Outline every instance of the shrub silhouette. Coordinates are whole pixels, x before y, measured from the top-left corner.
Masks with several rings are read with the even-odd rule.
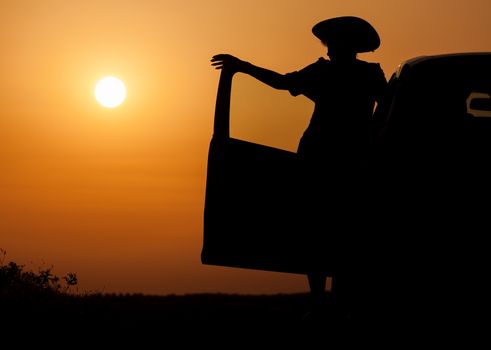
[[[56,295],[68,293],[72,287],[77,285],[78,281],[77,277],[75,273],[69,273],[61,278],[56,275],[52,272],[53,266],[47,268],[41,269],[37,272],[24,270],[24,266],[11,261],[4,265],[6,254],[5,249],[0,249],[0,295],[3,298],[13,298],[28,297],[36,295]]]

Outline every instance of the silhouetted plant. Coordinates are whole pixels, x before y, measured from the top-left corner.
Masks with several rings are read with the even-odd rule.
[[[78,284],[78,280],[75,273],[69,273],[61,279],[52,272],[53,266],[47,268],[41,269],[37,273],[32,271],[25,271],[24,266],[11,261],[5,265],[6,250],[0,248],[0,295],[5,296],[16,296],[29,295],[39,293],[50,293],[59,294],[69,292],[70,288]]]

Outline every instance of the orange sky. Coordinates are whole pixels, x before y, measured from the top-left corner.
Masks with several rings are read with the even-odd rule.
[[[156,294],[210,292],[269,293],[307,291],[305,276],[203,266],[200,262],[206,159],[212,128],[215,97],[219,73],[209,66],[212,54],[227,52],[283,73],[301,68],[325,54],[325,49],[310,32],[312,25],[325,18],[343,15],[356,15],[369,20],[380,33],[382,44],[378,52],[361,55],[362,59],[380,62],[388,78],[402,60],[424,54],[470,51],[491,51],[490,0],[411,0],[334,0],[330,1],[244,0],[185,1],[181,0],[5,0],[0,3],[0,248],[7,250],[7,258],[34,268],[53,264],[57,275],[72,271],[78,274],[81,290],[108,292],[139,292]],[[245,76],[238,76],[234,85],[232,109],[232,135],[294,151],[313,106],[303,98],[272,90]],[[122,106],[110,111],[98,105],[93,96],[94,83],[103,75],[116,75],[126,83],[129,96]]]

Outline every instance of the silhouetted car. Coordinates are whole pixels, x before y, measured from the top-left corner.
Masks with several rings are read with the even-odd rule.
[[[374,113],[372,142],[365,164],[366,192],[360,194],[366,210],[355,214],[356,227],[352,245],[363,266],[379,277],[373,280],[382,285],[389,275],[399,274],[405,277],[384,285],[389,289],[402,288],[416,292],[415,286],[425,285],[428,290],[440,283],[451,283],[452,278],[482,273],[488,245],[482,232],[490,232],[488,223],[491,175],[491,53],[462,53],[415,58],[402,63],[389,82],[387,94]],[[297,157],[295,153],[231,138],[229,134],[229,113],[232,76],[222,71],[218,91],[213,138],[210,143],[206,189],[202,262],[207,264],[305,274],[315,268],[330,275],[332,268],[329,251],[333,249],[328,236],[306,231],[303,195]],[[326,254],[312,254],[324,250]]]
[[[390,80],[385,100],[375,110],[373,140],[366,169],[367,183],[367,208],[364,223],[369,236],[359,240],[366,245],[360,260],[372,274],[372,282],[379,292],[384,291],[382,304],[391,302],[396,313],[409,320],[422,315],[430,322],[474,322],[478,314],[487,312],[488,279],[490,275],[489,249],[491,177],[491,53],[463,53],[421,57],[404,62]]]

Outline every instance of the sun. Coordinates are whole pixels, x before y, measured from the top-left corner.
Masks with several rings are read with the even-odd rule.
[[[94,92],[96,100],[103,106],[107,108],[114,108],[122,104],[126,98],[126,88],[123,82],[119,79],[110,75],[99,80],[96,85]]]

